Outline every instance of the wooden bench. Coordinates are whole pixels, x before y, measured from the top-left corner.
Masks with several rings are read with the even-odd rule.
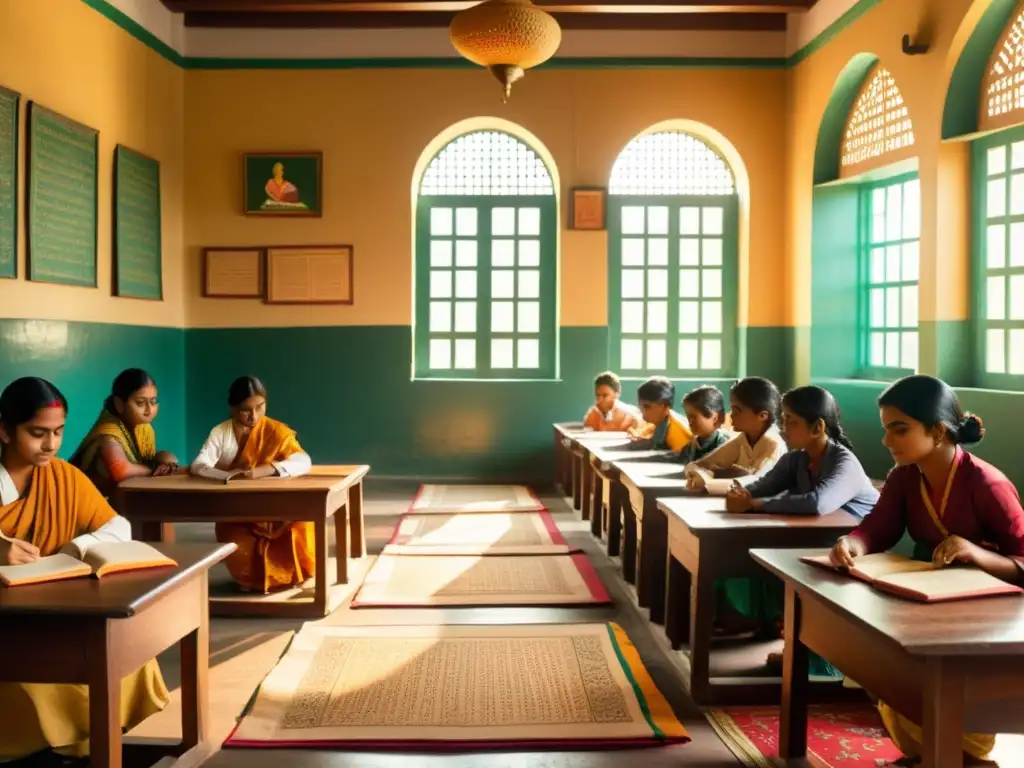
[[[674,649],[680,647],[688,635],[690,664],[690,694],[699,705],[777,703],[782,683],[778,678],[764,678],[760,685],[749,679],[710,678],[710,664],[716,597],[716,581],[735,577],[764,577],[764,571],[750,556],[749,551],[755,547],[789,548],[830,547],[838,537],[851,531],[860,520],[841,509],[821,516],[742,513],[725,513],[725,499],[707,497],[661,498],[657,504],[668,524],[666,633]]]
[[[816,652],[923,729],[922,765],[931,768],[962,768],[962,733],[1024,733],[1024,599],[1008,597],[967,600],[927,605],[887,595],[849,577],[799,562],[799,557],[824,551],[753,549],[751,559],[785,583],[785,653],[778,755],[784,760],[800,761],[806,756],[808,697],[808,650]]]
[[[165,754],[179,756],[201,745],[206,739],[209,722],[207,677],[209,655],[208,570],[234,551],[234,544],[157,544],[157,548],[178,563],[176,567],[137,571],[105,577],[101,580],[83,578],[0,590],[0,623],[3,627],[4,654],[0,654],[0,681],[10,683],[62,683],[88,685],[90,765],[117,768],[122,765],[121,680],[175,644],[180,644],[181,660],[182,740],[181,744],[142,749],[147,762],[155,762]]]
[[[189,522],[314,522],[316,543],[314,585],[311,599],[299,587],[265,596],[240,593],[210,596],[210,610],[213,615],[269,615],[281,617],[322,617],[327,615],[343,597],[342,590],[332,597],[328,575],[328,519],[334,517],[336,585],[345,585],[348,580],[348,559],[365,554],[365,539],[362,503],[362,483],[370,468],[365,465],[319,466],[306,475],[294,478],[270,478],[258,480],[239,480],[226,484],[186,474],[133,478],[119,484],[114,493],[116,509],[132,523],[133,537],[148,541],[162,541],[173,535],[173,524]]]

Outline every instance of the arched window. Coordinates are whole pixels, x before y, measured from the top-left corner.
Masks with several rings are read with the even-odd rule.
[[[609,188],[609,322],[612,365],[624,376],[663,374],[671,376],[728,375],[736,371],[738,199],[732,170],[720,155],[702,140],[678,130],[644,134],[626,145],[614,163]]]
[[[535,151],[516,137],[500,131],[485,130],[462,135],[450,142],[431,160],[422,177],[417,200],[415,265],[415,377],[422,378],[494,379],[553,378],[556,374],[556,246],[557,204],[551,175]]]
[[[863,375],[880,378],[894,378],[917,369],[919,356],[918,303],[920,216],[920,186],[916,172],[895,175],[887,172],[913,157],[915,151],[913,125],[899,88],[886,68],[877,63],[867,74],[847,119],[841,151],[840,177],[849,178],[873,171],[883,179],[859,184],[861,222],[858,237],[861,315],[859,369]]]

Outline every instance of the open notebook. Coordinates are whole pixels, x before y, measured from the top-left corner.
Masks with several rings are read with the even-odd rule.
[[[915,601],[928,603],[1002,595],[1019,594],[1024,593],[1024,589],[1005,582],[977,568],[962,566],[935,567],[929,562],[916,561],[894,553],[877,553],[855,558],[855,567],[846,571],[849,575],[867,583],[880,590]],[[843,572],[832,565],[827,555],[802,557],[801,561],[832,570]]]
[[[705,480],[705,488],[707,493],[712,496],[718,496],[722,497],[726,496],[736,483],[733,479],[719,478],[714,478]]]
[[[88,576],[102,577],[112,573],[178,565],[174,561],[143,541],[100,543],[88,548],[81,560],[66,554],[51,555],[29,564],[0,566],[0,584],[9,587],[41,583]]]

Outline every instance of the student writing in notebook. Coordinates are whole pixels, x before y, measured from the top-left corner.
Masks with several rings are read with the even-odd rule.
[[[117,484],[131,477],[168,474],[177,471],[177,457],[166,451],[158,451],[156,437],[152,424],[159,410],[158,392],[155,380],[143,369],[131,368],[123,371],[114,379],[111,392],[104,402],[100,415],[69,461],[87,474],[105,496],[109,496]]]
[[[772,382],[760,377],[748,377],[734,384],[730,391],[730,411],[732,426],[737,434],[716,450],[686,466],[690,489],[703,489],[707,480],[717,477],[732,477],[759,476],[772,467],[785,454],[785,444],[777,427],[781,397],[778,390]]]
[[[743,487],[738,485],[726,496],[726,510],[735,513],[749,512],[818,515],[841,509],[862,518],[871,510],[879,496],[853,451],[841,425],[839,408],[832,394],[820,387],[806,386],[791,390],[782,398],[782,424],[785,441],[790,450],[767,473]],[[767,574],[756,579],[727,579],[720,585],[729,612],[738,613],[766,633],[781,626],[784,603],[784,590],[779,579]],[[840,673],[823,659],[812,653],[811,674],[838,677]],[[768,664],[774,666],[781,662],[781,654],[770,654]]]
[[[42,379],[30,377],[13,381],[0,396],[0,531],[9,541],[0,539],[0,563],[14,565],[35,562],[39,558],[62,552],[80,556],[82,548],[97,542],[130,540],[130,526],[124,518],[119,517],[81,471],[55,456],[62,442],[68,402],[55,386]],[[89,718],[88,693],[85,685],[0,683],[0,760],[16,759],[52,749],[77,758],[88,754]],[[122,680],[121,726],[127,730],[164,707],[170,698],[155,659]]]
[[[650,378],[638,387],[637,393],[642,417],[645,424],[642,428],[634,430],[635,447],[680,452],[691,442],[692,434],[685,417],[673,410],[675,402],[675,387],[669,379],[658,375]]]
[[[595,431],[627,431],[641,422],[641,415],[636,407],[620,401],[621,385],[619,377],[612,372],[607,371],[595,377],[595,403],[587,412],[584,419],[584,426]]]
[[[722,426],[725,422],[725,403],[723,395],[715,386],[701,386],[690,391],[683,398],[682,404],[693,438],[674,459],[685,464],[699,460],[725,444],[733,435]]]
[[[216,480],[237,477],[239,481],[276,477],[296,477],[310,472],[311,460],[298,443],[295,432],[286,425],[267,416],[267,389],[257,377],[243,376],[232,383],[227,397],[232,417],[213,429],[190,468],[193,474]],[[315,560],[314,524],[310,522],[283,522],[257,523],[216,523],[217,541],[235,543],[238,549],[228,557],[226,563],[232,576],[244,590],[266,593],[274,589],[298,585],[312,577]]]
[[[941,565],[968,563],[1012,584],[1024,585],[1024,511],[1016,488],[997,468],[963,450],[962,446],[979,442],[985,433],[980,418],[964,412],[953,390],[939,379],[918,374],[896,381],[878,399],[885,444],[897,465],[890,471],[876,506],[850,535],[840,538],[829,555],[837,567],[852,567],[857,557],[892,549],[907,531],[915,543],[915,558]],[[921,729],[881,701],[878,707],[893,740],[908,758],[919,758],[921,750]],[[982,760],[994,749],[995,737],[983,734],[967,734],[963,741],[964,752]]]

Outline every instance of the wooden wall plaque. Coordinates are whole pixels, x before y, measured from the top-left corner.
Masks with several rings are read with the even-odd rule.
[[[578,230],[604,230],[606,226],[606,190],[602,188],[576,188],[571,191],[570,204],[570,228]]]
[[[235,248],[220,247],[203,249],[203,274],[202,296],[214,298],[262,298],[264,293],[263,268],[264,252],[262,248]]]
[[[353,304],[353,247],[349,245],[309,245],[305,246],[275,246],[267,248],[267,272],[265,302],[271,304]]]

